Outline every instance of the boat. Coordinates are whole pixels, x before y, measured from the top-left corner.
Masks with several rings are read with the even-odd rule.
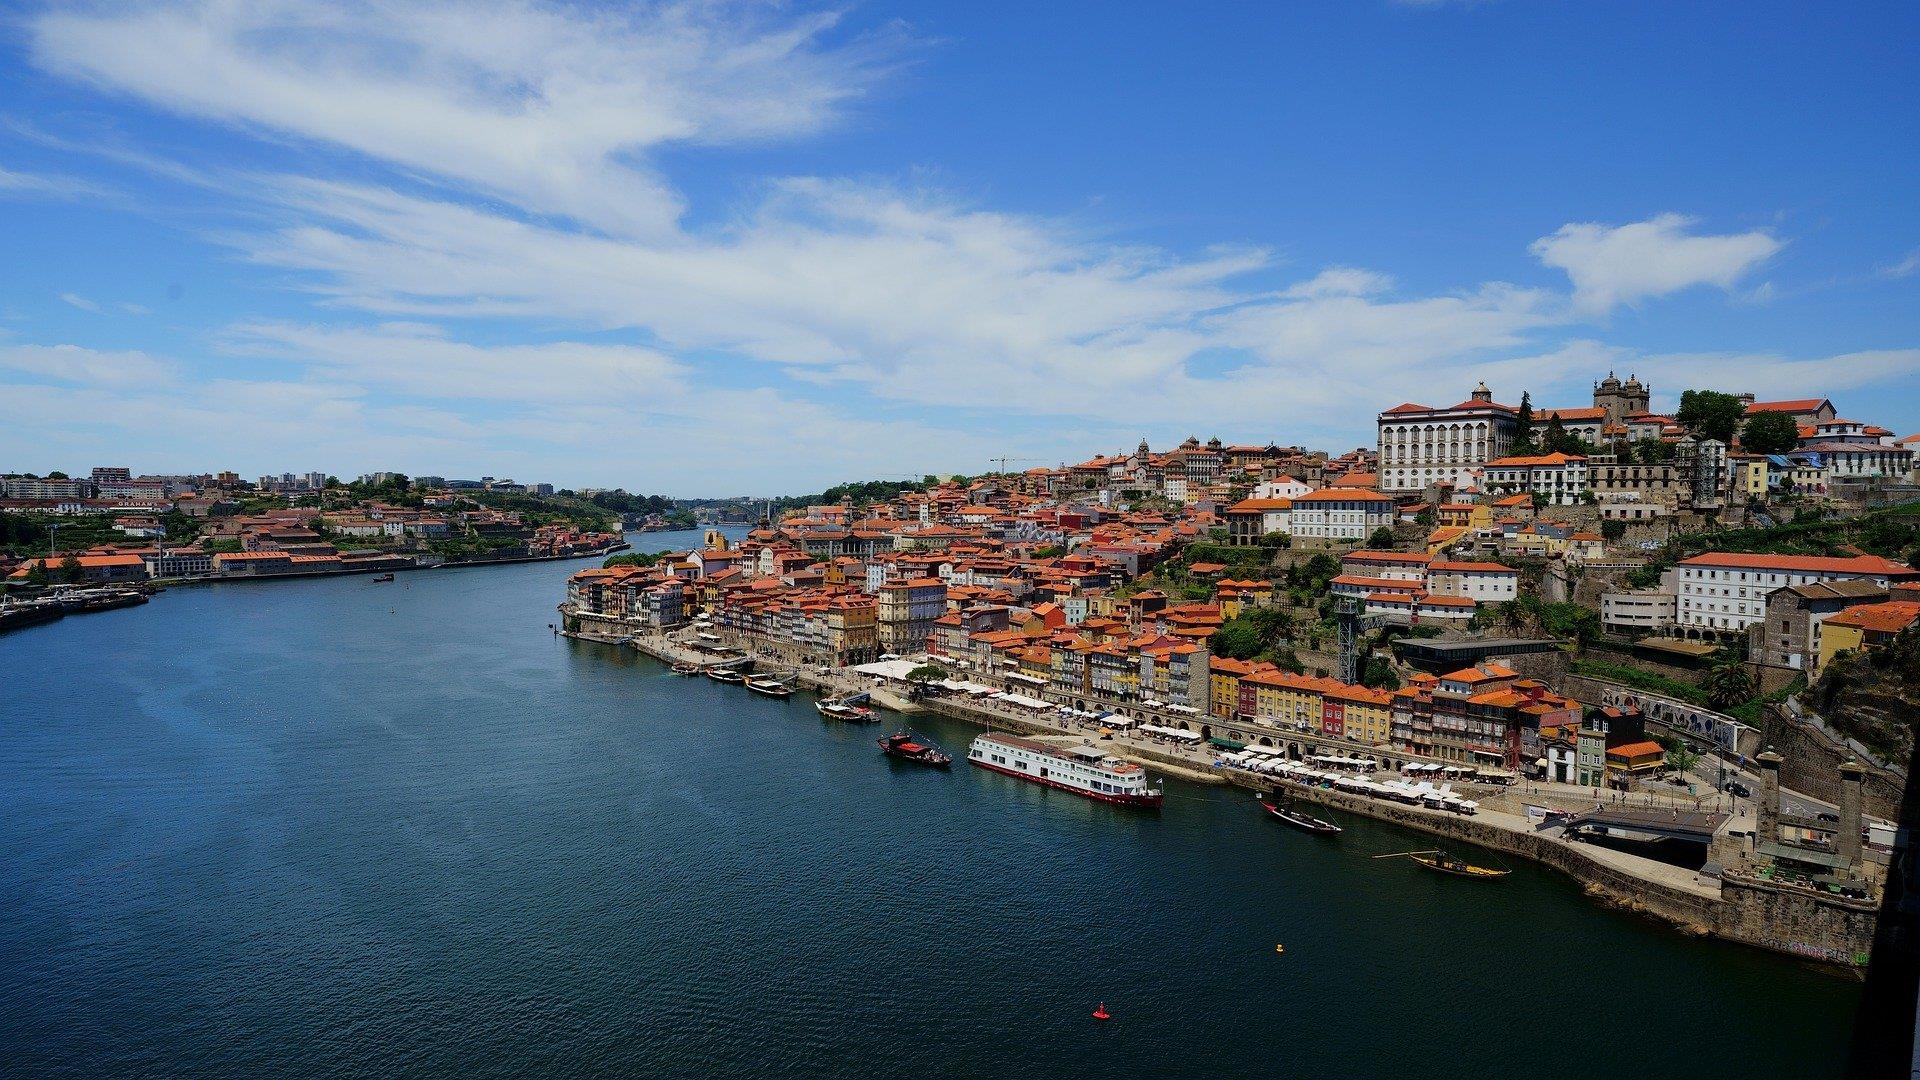
[[[391,582],[395,580],[395,574],[390,572],[374,576],[371,580],[376,583]]]
[[[790,697],[794,692],[793,687],[781,681],[768,677],[758,677],[747,680],[745,684],[748,690],[763,695],[778,698]]]
[[[1443,850],[1429,850],[1394,853],[1372,856],[1377,859],[1406,856],[1424,867],[1440,872],[1470,878],[1497,878],[1507,876],[1511,871],[1507,869],[1497,869],[1473,865]]]
[[[1091,744],[1059,745],[1002,733],[988,732],[977,736],[969,747],[969,761],[976,766],[1117,805],[1157,809],[1163,804],[1163,788],[1151,783],[1144,769]]]
[[[724,667],[708,667],[704,672],[709,679],[720,682],[734,684],[745,684],[748,677],[743,673]]]
[[[66,615],[66,607],[54,600],[38,600],[14,603],[0,600],[0,631],[22,628],[60,619]]]
[[[1270,815],[1307,832],[1324,835],[1330,835],[1342,832],[1341,827],[1299,811],[1271,795],[1261,797],[1261,804]]]
[[[137,590],[127,589],[125,590],[94,590],[78,594],[76,610],[85,613],[105,611],[126,607],[147,604],[150,599],[146,594]]]
[[[672,672],[677,675],[690,677],[701,675],[703,670],[700,664],[685,661],[673,663],[671,667]]]
[[[825,718],[850,722],[877,722],[878,718],[870,709],[830,699],[815,702],[816,710]]]
[[[929,742],[918,741],[910,732],[903,731],[877,740],[879,746],[887,756],[946,769],[951,765],[951,757]]]
[[[1106,1008],[1102,1001],[1091,1014],[1094,1019],[1103,1021],[1111,1019],[1111,1015]]]

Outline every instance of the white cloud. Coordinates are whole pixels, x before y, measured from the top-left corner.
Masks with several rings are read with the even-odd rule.
[[[1881,268],[1880,272],[1882,276],[1894,278],[1908,277],[1920,269],[1920,249],[1915,249],[1896,262]]]
[[[144,8],[119,6],[52,10],[32,21],[34,61],[49,70],[143,98],[180,113],[258,127],[326,143],[507,197],[535,212],[567,215],[602,229],[646,235],[669,233],[682,208],[680,198],[644,160],[648,152],[671,144],[743,142],[805,134],[819,129],[872,80],[887,52],[882,42],[823,45],[837,21],[831,13],[777,20],[746,6],[660,4],[606,11],[506,0],[440,5],[398,5],[362,0],[204,0]]]
[[[38,197],[58,199],[70,199],[100,192],[96,186],[69,177],[26,173],[0,167],[0,197]]]
[[[89,386],[116,387],[156,385],[170,382],[175,374],[171,365],[138,351],[100,351],[72,345],[28,345],[0,345],[0,369]]]
[[[1695,219],[1669,212],[1645,221],[1621,225],[1573,222],[1534,242],[1530,250],[1546,265],[1565,270],[1574,285],[1574,304],[1589,313],[1602,313],[1616,307],[1706,284],[1726,289],[1777,252],[1784,245],[1764,230],[1722,235],[1697,235],[1687,232]]]
[[[58,295],[60,300],[75,308],[95,314],[105,314],[105,309],[96,302],[72,292],[64,292]]]

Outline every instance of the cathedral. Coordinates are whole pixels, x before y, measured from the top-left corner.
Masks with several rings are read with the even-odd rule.
[[[1626,417],[1649,412],[1651,391],[1649,386],[1644,386],[1632,374],[1624,384],[1610,371],[1608,376],[1594,386],[1593,406],[1605,410],[1604,426],[1608,428],[1624,424]]]

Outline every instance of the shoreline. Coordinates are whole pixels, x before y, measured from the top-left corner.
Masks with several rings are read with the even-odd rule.
[[[1105,741],[1115,755],[1187,781],[1265,791],[1278,790],[1305,801],[1534,862],[1570,878],[1588,899],[1609,908],[1641,915],[1693,937],[1711,937],[1807,961],[1830,974],[1861,979],[1878,912],[1877,905],[1822,895],[1725,870],[1718,879],[1602,846],[1572,843],[1534,827],[1526,817],[1486,807],[1473,817],[1357,795],[1220,765],[1117,736]],[[831,693],[868,692],[876,705],[906,714],[927,712],[980,725],[1038,735],[1088,737],[1090,732],[1060,725],[1053,716],[1024,715],[966,700],[938,696],[913,703],[858,678],[821,676],[813,666],[755,656],[756,666],[776,667],[792,674],[798,687]],[[652,633],[621,638],[575,631],[564,636],[633,649],[665,663],[700,660],[702,654]]]

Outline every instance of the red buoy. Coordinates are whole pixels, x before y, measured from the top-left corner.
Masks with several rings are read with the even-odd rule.
[[[1102,1001],[1091,1014],[1093,1018],[1104,1021],[1110,1019],[1110,1014],[1106,1009]]]

